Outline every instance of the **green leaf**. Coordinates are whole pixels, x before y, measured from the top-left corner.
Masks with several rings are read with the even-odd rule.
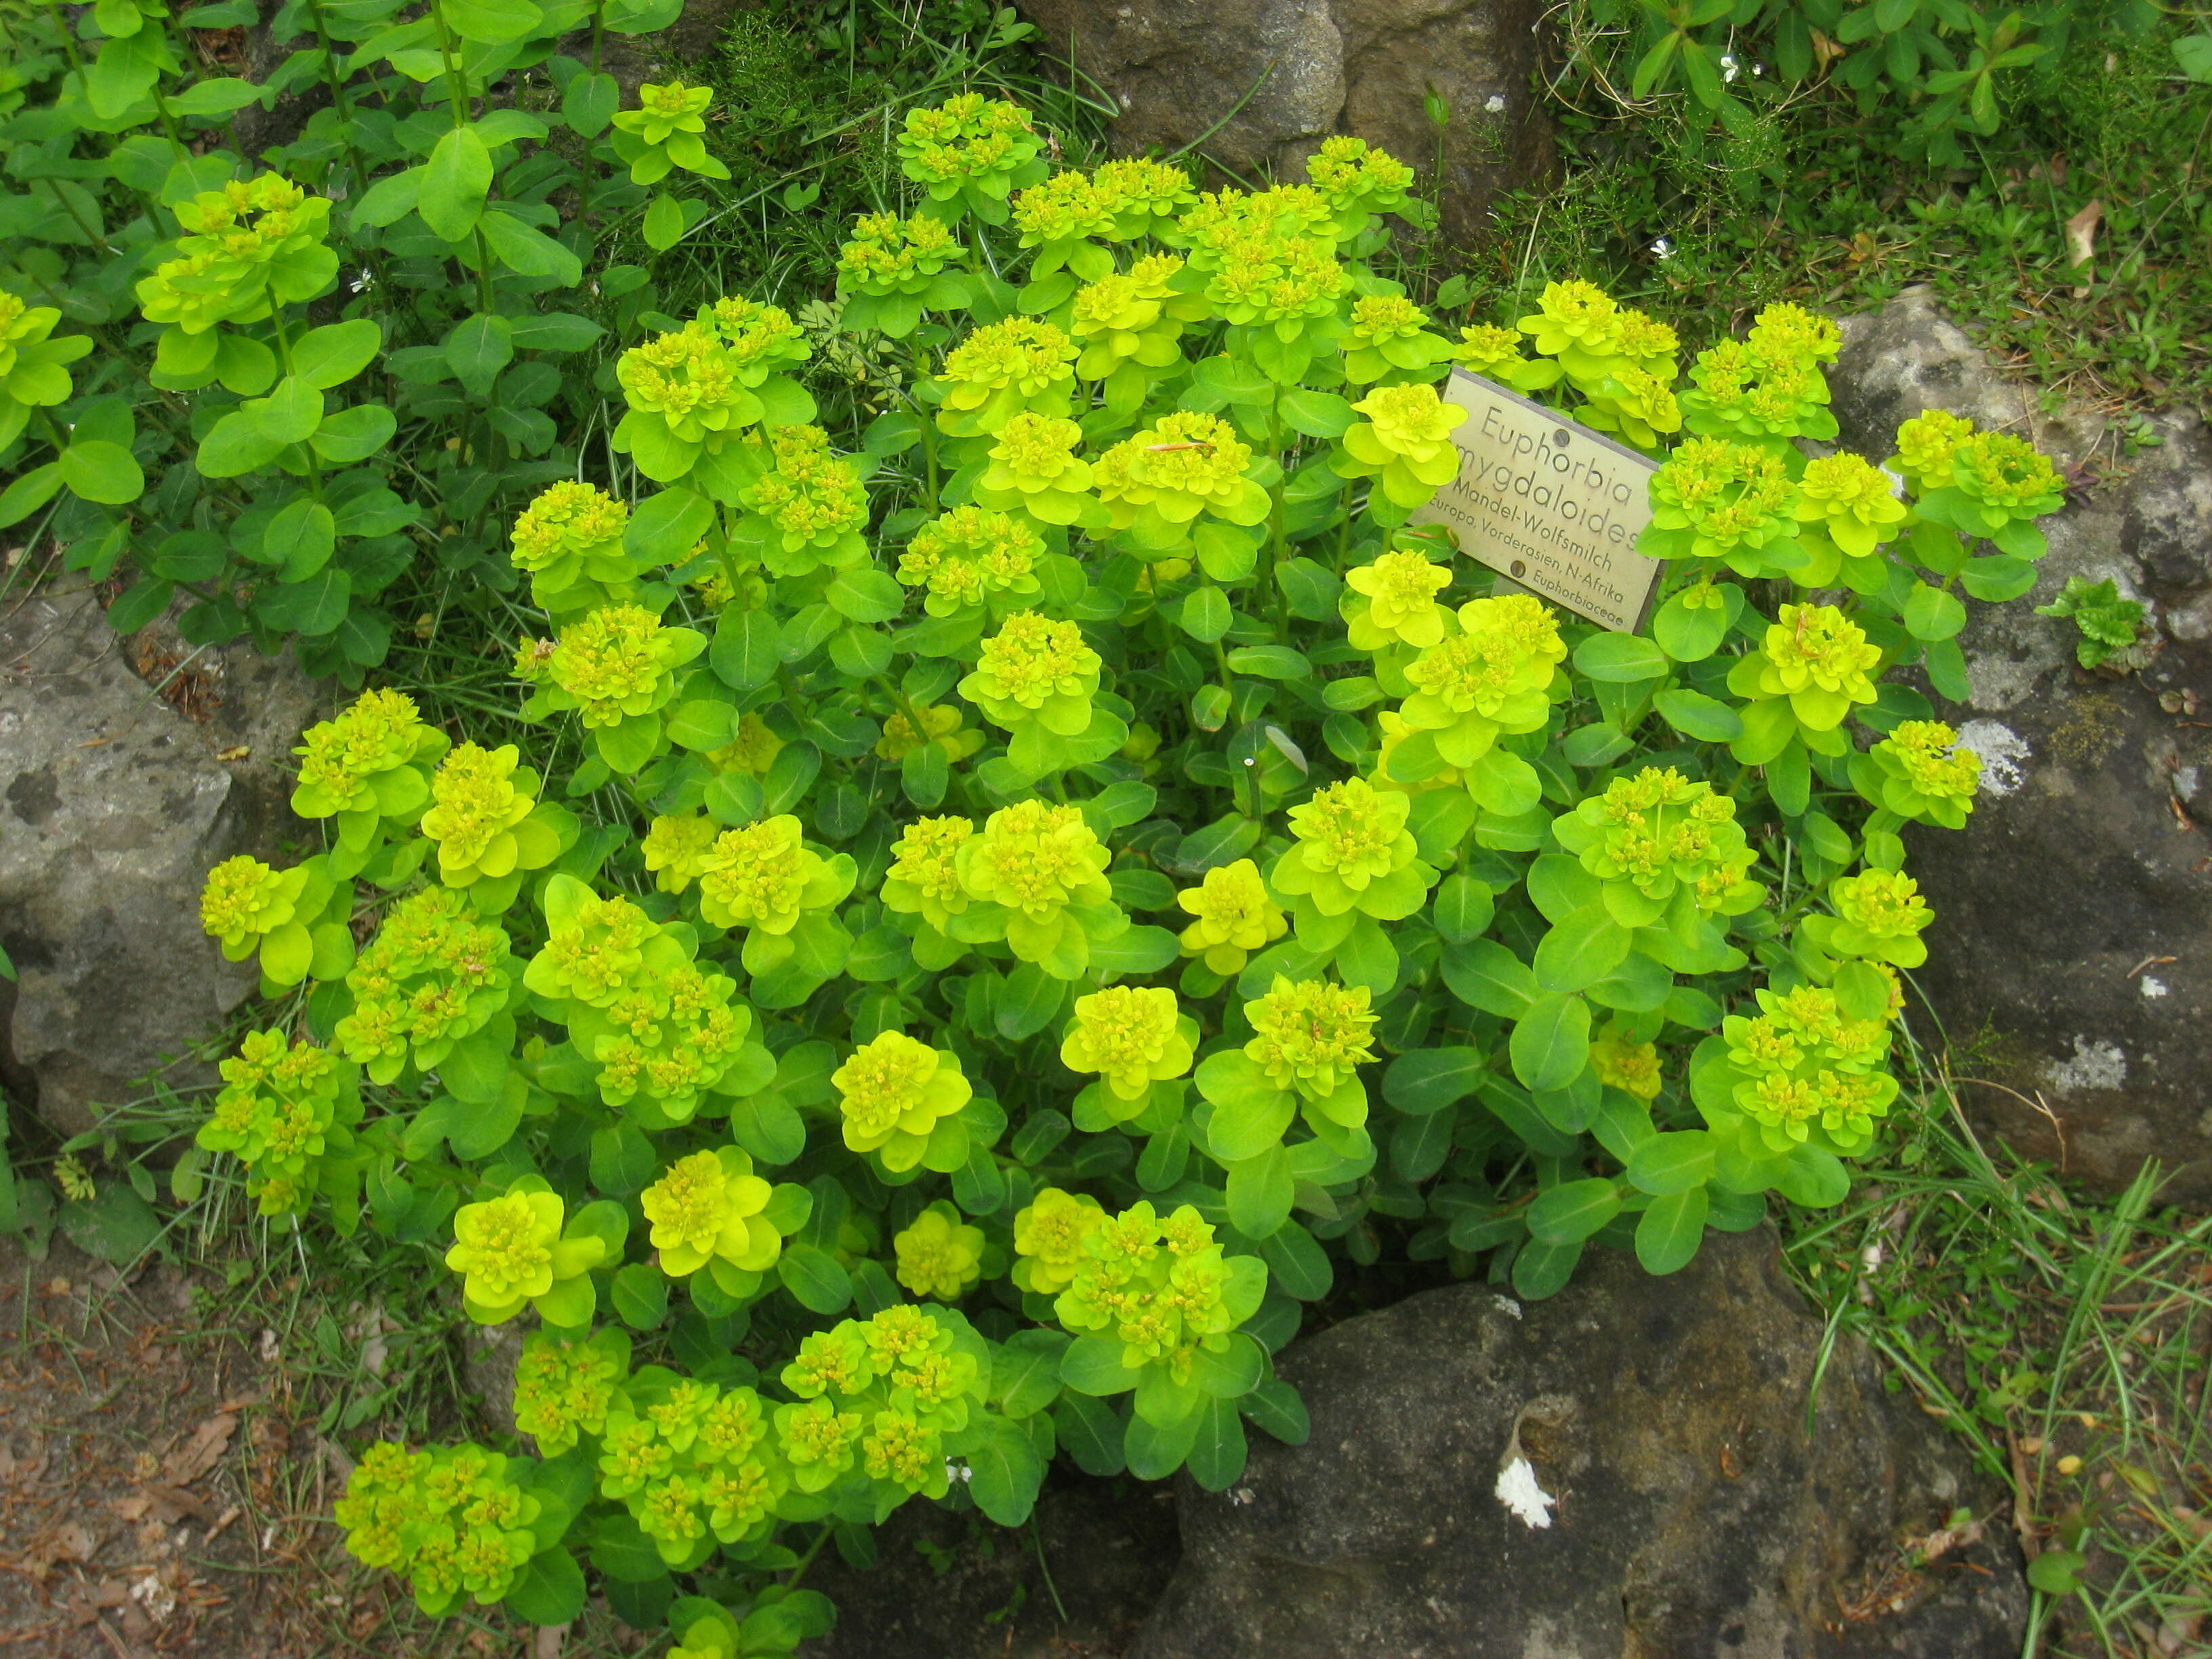
[[[1629,930],[1618,924],[1601,902],[1574,913],[1554,925],[1539,943],[1534,963],[1537,982],[1547,992],[1564,993],[1584,990],[1611,972],[1628,956],[1633,939]]]
[[[1613,684],[1633,684],[1663,678],[1668,669],[1668,658],[1652,641],[1638,635],[1602,631],[1589,637],[1575,650],[1573,660],[1576,669],[1590,678]]]
[[[264,589],[254,603],[253,612],[257,619],[275,630],[317,636],[334,632],[345,618],[351,601],[351,580],[346,569],[327,567],[305,580]]]
[[[841,572],[823,596],[836,611],[854,622],[866,624],[885,622],[897,616],[905,605],[906,592],[889,573],[874,568],[862,567]]]
[[[2185,77],[2198,83],[2212,83],[2212,33],[2200,32],[2180,36],[2172,41],[2172,51],[2178,66]]]
[[[416,209],[434,234],[448,241],[458,241],[477,224],[495,173],[489,152],[481,137],[470,127],[450,129],[439,141],[425,167]]]
[[[825,1316],[839,1313],[851,1300],[850,1279],[846,1269],[837,1259],[817,1245],[788,1244],[777,1261],[777,1273],[783,1285],[801,1304],[814,1312]]]
[[[1473,1094],[1486,1070],[1480,1053],[1471,1046],[1415,1050],[1398,1056],[1385,1073],[1382,1086],[1383,1097],[1397,1110],[1417,1115],[1439,1112]]]
[[[1529,1010],[1540,992],[1533,971],[1500,942],[1486,939],[1475,939],[1463,945],[1448,945],[1442,956],[1441,969],[1446,985],[1463,1004],[1508,1018],[1519,1019]]]
[[[971,1474],[967,1484],[969,1494],[988,1517],[1003,1527],[1021,1526],[1030,1517],[1046,1468],[1030,1434],[1012,1422],[992,1420],[981,1441],[961,1453]]]
[[[1592,1177],[1564,1182],[1544,1189],[1529,1206],[1526,1218],[1531,1237],[1540,1243],[1557,1245],[1577,1243],[1592,1236],[1620,1212],[1622,1200],[1618,1183],[1607,1178]]]
[[[1067,982],[1049,974],[1036,963],[1019,963],[998,988],[993,1002],[993,1023],[1000,1035],[1013,1042],[1023,1041],[1045,1028],[1059,1015],[1066,998]]]
[[[766,684],[774,678],[781,664],[781,632],[775,618],[764,611],[744,611],[726,607],[719,618],[708,659],[714,672],[733,690],[750,690]]]
[[[1628,1163],[1625,1175],[1632,1186],[1644,1193],[1660,1196],[1674,1195],[1705,1185],[1712,1175],[1715,1153],[1711,1135],[1703,1129],[1660,1133],[1637,1148]]]
[[[1342,436],[1359,419],[1349,401],[1338,394],[1292,386],[1281,392],[1276,406],[1284,423],[1297,432],[1310,437],[1332,439]]]
[[[1008,1418],[1018,1419],[1048,1409],[1061,1395],[1060,1364],[1070,1339],[1060,1333],[1044,1329],[1017,1332],[994,1355],[988,1397]]]
[[[503,210],[485,210],[477,224],[495,259],[517,276],[549,279],[561,288],[575,288],[583,281],[580,258],[568,246]]]
[[[1742,718],[1733,707],[1705,694],[1684,688],[1671,688],[1656,694],[1652,705],[1662,718],[1684,735],[1700,741],[1727,743],[1743,734]]]
[[[1226,595],[1218,587],[1205,586],[1186,596],[1177,613],[1177,621],[1185,632],[1203,643],[1214,643],[1227,633],[1234,617]]]
[[[318,458],[336,465],[348,465],[364,459],[382,448],[397,429],[396,416],[382,404],[362,404],[327,416],[309,439]]]
[[[465,388],[479,398],[488,393],[501,371],[514,356],[512,324],[502,315],[478,313],[464,319],[447,335],[443,347],[447,360]]]
[[[263,537],[264,556],[280,565],[280,580],[289,582],[302,581],[319,572],[328,562],[337,545],[336,520],[330,508],[319,501],[305,497],[285,505],[270,521]]]
[[[1126,1469],[1123,1424],[1114,1407],[1103,1400],[1079,1393],[1065,1394],[1053,1409],[1052,1419],[1058,1443],[1082,1471],[1095,1477],[1109,1478],[1121,1474]]]
[[[61,452],[58,460],[62,478],[72,493],[85,501],[118,506],[136,501],[144,491],[144,475],[129,450],[118,443],[91,439],[78,439]]]
[[[292,374],[307,385],[323,390],[333,389],[355,377],[375,358],[382,342],[382,329],[376,321],[360,318],[311,329],[291,347]]]
[[[544,13],[530,0],[439,0],[440,13],[465,40],[486,45],[503,45],[526,38],[544,21]]]
[[[13,526],[39,509],[58,491],[63,483],[63,473],[58,463],[49,463],[21,473],[0,493],[0,529]]]
[[[1254,1240],[1265,1239],[1286,1221],[1296,1193],[1289,1152],[1279,1144],[1255,1157],[1239,1160],[1228,1166],[1225,1199],[1231,1224]]]
[[[1907,630],[1916,638],[1924,641],[1948,641],[1958,634],[1963,628],[1967,618],[1963,603],[1954,595],[1923,582],[1917,582],[1906,599],[1902,616]]]
[[[528,1624],[541,1626],[566,1626],[582,1611],[586,1599],[586,1583],[580,1565],[567,1548],[559,1547],[539,1553],[528,1562],[502,1600],[507,1609]],[[658,1553],[653,1553],[654,1565],[659,1566]]]
[[[296,376],[288,376],[278,383],[265,398],[248,400],[242,407],[264,436],[279,445],[303,442],[314,434],[322,422],[326,404],[322,392]]]
[[[621,1121],[611,1126],[594,1131],[590,1137],[588,1168],[592,1187],[612,1198],[624,1198],[644,1190],[659,1172],[659,1158],[652,1141],[633,1124]]]
[[[668,1280],[657,1268],[645,1263],[631,1263],[617,1270],[611,1279],[611,1301],[616,1314],[631,1328],[642,1331],[656,1328],[665,1316],[668,1305]]]
[[[61,1229],[69,1240],[84,1253],[119,1267],[134,1263],[156,1243],[162,1229],[153,1210],[127,1182],[102,1178],[91,1199],[64,1201],[58,1212]]]
[[[1227,653],[1227,661],[1233,672],[1281,681],[1304,681],[1312,678],[1313,667],[1304,653],[1286,646],[1257,646],[1239,648]]]
[[[1280,1380],[1270,1380],[1259,1384],[1237,1404],[1244,1417],[1278,1440],[1289,1445],[1303,1445],[1310,1435],[1310,1419],[1303,1401],[1291,1384]]]
[[[644,216],[641,229],[647,246],[656,252],[666,252],[680,241],[687,228],[683,207],[678,198],[665,193],[655,195]]]
[[[1140,1373],[1123,1364],[1124,1345],[1112,1338],[1088,1335],[1077,1337],[1060,1357],[1060,1376],[1066,1387],[1080,1395],[1104,1397],[1128,1391],[1136,1387]]]
[[[1516,1294],[1524,1301],[1541,1301],[1566,1285],[1586,1244],[1582,1241],[1563,1243],[1547,1243],[1531,1238],[1515,1255],[1512,1269],[1512,1285]]]
[[[1704,1236],[1708,1209],[1706,1188],[1702,1184],[1655,1199],[1638,1219],[1635,1237],[1635,1250],[1644,1268],[1654,1276],[1668,1274],[1680,1269],[1694,1257]]]
[[[2079,1552],[2063,1549],[2045,1549],[2027,1565],[2027,1577],[2033,1589],[2045,1595],[2063,1596],[2072,1595],[2081,1588],[2081,1578],[2087,1565],[2087,1557]]]
[[[1185,1455],[1185,1465],[1193,1480],[1205,1491],[1224,1492],[1243,1474],[1247,1461],[1248,1447],[1237,1404],[1231,1399],[1210,1398],[1198,1414],[1198,1423]]]
[[[689,700],[677,708],[668,720],[667,731],[672,742],[681,747],[700,752],[724,748],[732,740],[738,720],[738,709],[728,702],[708,698]]]
[[[1547,994],[1537,996],[1515,1025],[1508,1047],[1514,1073],[1524,1086],[1533,1091],[1562,1089],[1575,1080],[1588,1062],[1589,1014],[1587,1004],[1577,995]]]
[[[1164,1428],[1153,1425],[1139,1415],[1131,1417],[1123,1439],[1130,1474],[1143,1480],[1163,1480],[1183,1464],[1195,1441],[1204,1412],[1197,1411]]]

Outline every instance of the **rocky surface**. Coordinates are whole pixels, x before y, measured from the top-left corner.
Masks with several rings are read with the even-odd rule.
[[[1019,0],[1047,52],[1068,58],[1120,106],[1111,139],[1126,154],[1197,147],[1203,155],[1243,174],[1266,168],[1289,177],[1327,135],[1349,131],[1387,149],[1430,179],[1438,176],[1446,233],[1462,242],[1481,227],[1486,204],[1498,191],[1547,177],[1553,162],[1551,129],[1528,88],[1540,55],[1536,0]],[[1450,118],[1441,137],[1425,114],[1424,99],[1431,89],[1448,103]]]
[[[2049,414],[2033,392],[2014,385],[1923,290],[1911,290],[1876,315],[1851,319],[1832,381],[1844,441],[1882,457],[1899,421],[1934,406],[2027,434],[2075,478],[2032,595],[2002,606],[1972,605],[1963,644],[1972,690],[1966,703],[1938,707],[1984,759],[1984,792],[1964,832],[1920,831],[1912,865],[1936,914],[1929,965],[1916,976],[1960,1055],[1960,1093],[1972,1115],[2021,1151],[2104,1188],[2124,1185],[2151,1157],[2172,1176],[2166,1196],[2200,1206],[2212,1194],[2212,439],[2192,414],[2164,414],[2142,430],[2159,441],[2130,443],[2104,417],[2069,409]],[[2121,593],[2145,603],[2149,662],[2136,673],[2086,673],[2075,665],[2072,623],[2033,614],[2074,576],[2113,580]]]
[[[2002,1488],[1969,1475],[1964,1453],[1930,1420],[1883,1389],[1868,1352],[1847,1340],[1828,1358],[1808,1440],[1806,1395],[1819,1363],[1824,1329],[1784,1279],[1773,1234],[1710,1235],[1698,1261],[1674,1277],[1650,1279],[1622,1252],[1596,1255],[1556,1298],[1524,1306],[1473,1285],[1430,1291],[1297,1344],[1280,1362],[1312,1413],[1310,1440],[1292,1449],[1256,1436],[1247,1475],[1226,1493],[1181,1492],[1184,1563],[1133,1652],[1141,1659],[1335,1659],[1353,1653],[1408,1659],[1806,1659],[1887,1655],[2007,1659],[2018,1653],[2027,1601]],[[1916,1571],[1911,1553],[1964,1507],[1987,1523]]]
[[[0,982],[0,1078],[64,1134],[89,1127],[95,1106],[131,1098],[134,1080],[183,1054],[253,988],[252,966],[226,964],[199,925],[197,898],[207,868],[240,850],[269,856],[304,829],[286,810],[288,753],[302,726],[319,716],[320,691],[289,659],[263,659],[245,645],[195,653],[155,629],[127,641],[114,637],[90,591],[79,586],[10,599],[0,617],[0,937],[21,975],[17,986]]]
[[[830,1595],[840,1612],[831,1633],[801,1648],[799,1659],[1066,1659],[1123,1653],[1176,1568],[1176,1535],[1172,1490],[1131,1480],[1102,1481],[1062,1473],[1048,1480],[1030,1528],[1010,1530],[923,1502],[908,1503],[877,1532],[878,1565],[861,1571],[828,1553],[810,1572],[809,1583]]]

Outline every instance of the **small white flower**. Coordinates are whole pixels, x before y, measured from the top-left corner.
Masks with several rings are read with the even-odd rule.
[[[1486,101],[1484,107],[1486,112],[1494,114],[1503,112],[1506,106],[1506,100],[1502,94],[1492,94]]]
[[[1516,1455],[1499,1472],[1493,1495],[1530,1528],[1548,1528],[1553,1523],[1550,1510],[1556,1500],[1540,1488],[1533,1465],[1524,1457]]]
[[[1671,258],[1675,251],[1674,246],[1668,238],[1662,236],[1654,240],[1650,246],[1650,252],[1656,257],[1661,259]]]
[[[972,1480],[973,1472],[971,1468],[959,1460],[948,1458],[945,1461],[948,1480],[964,1482]]]
[[[1741,71],[1738,61],[1733,54],[1723,54],[1719,60],[1725,82],[1731,82],[1737,78]]]
[[[1752,73],[1754,77],[1763,76],[1765,70],[1764,64],[1754,62],[1752,70]]]

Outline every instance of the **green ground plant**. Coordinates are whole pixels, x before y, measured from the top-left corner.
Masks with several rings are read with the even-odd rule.
[[[1350,1261],[1398,1251],[1545,1296],[1596,1245],[1674,1271],[1711,1227],[1756,1225],[1771,1194],[1833,1206],[1898,1096],[1885,1057],[1929,911],[1903,870],[1902,824],[1963,823],[1977,763],[1886,670],[1910,661],[1956,688],[1965,605],[2028,587],[2058,481],[2026,443],[1938,416],[1906,423],[1888,465],[1802,449],[1835,433],[1823,374],[1834,326],[1790,306],[1682,366],[1674,331],[1583,283],[1554,284],[1516,325],[1443,333],[1384,271],[1390,216],[1425,221],[1408,168],[1352,139],[1327,144],[1301,185],[1201,196],[1176,167],[1141,160],[1054,173],[1024,111],[974,94],[909,112],[896,144],[911,210],[863,216],[839,254],[840,352],[775,306],[726,295],[620,354],[605,480],[549,483],[511,521],[506,554],[531,627],[507,642],[526,725],[567,733],[544,764],[429,727],[404,693],[374,690],[305,736],[295,811],[326,824],[325,851],[289,872],[233,862],[210,880],[206,926],[287,1012],[233,1060],[198,1153],[234,1156],[259,1211],[440,1253],[473,1320],[534,1316],[516,1390],[535,1460],[466,1447],[374,1450],[339,1510],[356,1554],[405,1575],[427,1612],[476,1601],[554,1624],[581,1605],[588,1560],[632,1624],[672,1623],[690,1652],[784,1652],[830,1617],[804,1571],[916,1495],[1018,1523],[1054,1455],[1093,1473],[1235,1480],[1250,1425],[1295,1440],[1304,1414],[1270,1360]],[[1454,363],[1535,393],[1658,460],[1644,548],[1671,573],[1647,635],[1603,632],[1492,581],[1415,517],[1460,468],[1444,377]],[[690,99],[662,98],[633,136],[683,167]]]

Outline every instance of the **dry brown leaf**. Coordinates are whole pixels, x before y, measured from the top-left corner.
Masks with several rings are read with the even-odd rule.
[[[2101,222],[2103,210],[2100,199],[2094,199],[2065,222],[2069,266],[2077,267],[2092,263],[2095,255],[2095,239]]]
[[[171,1452],[162,1465],[166,1483],[177,1486],[186,1485],[207,1473],[222,1456],[237,1426],[238,1418],[230,1413],[219,1413],[200,1424],[185,1445]]]

